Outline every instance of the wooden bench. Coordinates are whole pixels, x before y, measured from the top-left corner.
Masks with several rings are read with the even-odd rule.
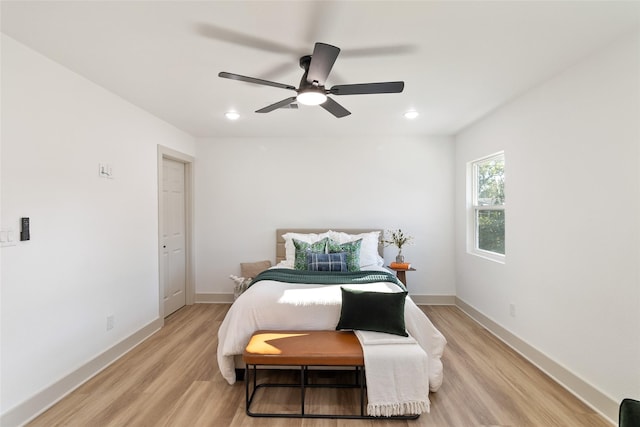
[[[353,332],[349,331],[259,331],[253,334],[243,354],[244,363],[255,365],[302,365],[325,366],[364,366],[364,357],[359,341]]]
[[[264,417],[331,418],[364,418],[364,358],[361,346],[356,336],[351,331],[259,331],[254,333],[244,351],[243,358],[245,365],[246,413],[251,416]],[[305,392],[308,387],[357,387],[361,388],[360,399],[360,415],[347,416],[328,414],[309,414],[305,412]],[[264,387],[300,387],[300,413],[268,413],[251,411],[251,405],[258,389]],[[356,373],[356,381],[352,384],[309,384],[307,367],[323,367],[355,367]],[[295,366],[300,368],[300,384],[267,383],[257,384],[257,366]],[[253,388],[250,394],[250,385],[252,381]]]
[[[259,331],[253,334],[243,354],[245,365],[245,379],[246,413],[251,416],[264,417],[357,419],[366,418],[378,419],[381,417],[365,416],[365,396],[364,355],[359,341],[353,332],[349,331]],[[335,414],[309,414],[305,412],[305,390],[310,387],[347,387],[360,389],[360,414],[349,415]],[[301,404],[299,413],[274,413],[252,412],[251,406],[257,390],[263,387],[299,387]],[[308,367],[355,367],[355,382],[347,384],[310,384],[308,380]],[[280,383],[257,383],[257,366],[295,366],[300,368],[300,384]],[[411,415],[407,416],[391,417],[395,419],[414,419],[419,416]],[[254,385],[250,394],[250,381]],[[252,381],[249,380],[252,372]]]

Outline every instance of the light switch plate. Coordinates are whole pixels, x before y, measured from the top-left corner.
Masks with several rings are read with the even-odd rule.
[[[10,228],[4,228],[0,230],[0,241],[2,247],[17,246],[18,236],[15,230]]]

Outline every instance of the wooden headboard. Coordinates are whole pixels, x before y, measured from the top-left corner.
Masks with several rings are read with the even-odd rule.
[[[283,235],[290,232],[306,234],[307,233],[314,233],[318,234],[323,233],[329,230],[329,228],[297,228],[293,229],[276,229],[276,264],[286,259],[285,242]],[[331,230],[351,234],[360,234],[375,231],[379,231],[382,239],[383,233],[383,229],[343,229],[331,228]],[[378,247],[378,252],[382,258],[383,256],[383,250],[384,246],[382,242],[379,242]]]

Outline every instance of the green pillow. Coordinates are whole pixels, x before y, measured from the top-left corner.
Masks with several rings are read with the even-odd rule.
[[[292,240],[295,247],[295,252],[294,269],[301,270],[307,270],[308,268],[307,252],[310,251],[315,252],[326,253],[326,249],[328,238],[325,238],[317,242],[313,243],[309,243],[298,240],[294,238]]]
[[[331,239],[328,239],[327,248],[327,253],[346,252],[347,265],[348,271],[360,271],[360,252],[362,243],[362,239],[360,239],[350,242],[340,244]]]
[[[335,330],[360,330],[380,332],[404,336],[408,336],[405,326],[404,308],[407,292],[388,293],[384,292],[359,291],[341,287],[342,293],[342,305],[340,319]]]

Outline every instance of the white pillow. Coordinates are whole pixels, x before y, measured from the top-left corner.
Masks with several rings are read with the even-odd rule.
[[[341,244],[357,240],[362,239],[360,254],[360,268],[365,269],[372,266],[384,266],[384,259],[378,254],[378,247],[380,236],[380,231],[375,231],[353,235],[347,233],[330,230],[326,233],[333,240]]]

